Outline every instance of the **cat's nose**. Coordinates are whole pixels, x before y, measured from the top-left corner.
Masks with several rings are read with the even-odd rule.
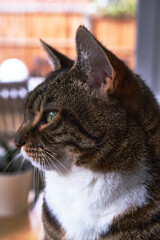
[[[26,142],[21,138],[22,137],[17,136],[14,141],[15,146],[20,150],[23,145],[25,145]]]
[[[26,141],[23,135],[19,133],[17,133],[15,138],[14,141],[15,146],[20,150],[23,145],[25,145]]]

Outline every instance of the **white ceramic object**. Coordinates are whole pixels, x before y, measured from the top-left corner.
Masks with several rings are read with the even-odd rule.
[[[28,196],[29,192],[32,188],[33,182],[32,178],[33,174],[33,170],[29,170],[21,173],[0,174],[0,216],[11,216],[16,215],[25,211],[28,207]]]
[[[23,81],[27,79],[29,75],[29,72],[27,67],[24,62],[19,59],[14,58],[10,58],[2,62],[2,64],[0,66],[0,82],[19,82]]]

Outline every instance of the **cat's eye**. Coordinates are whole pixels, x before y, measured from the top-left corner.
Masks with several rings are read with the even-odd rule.
[[[53,111],[54,112],[50,112],[46,113],[46,121],[47,123],[51,122],[51,121],[57,114],[57,112]]]

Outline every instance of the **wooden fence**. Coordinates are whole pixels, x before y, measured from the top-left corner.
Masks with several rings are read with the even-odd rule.
[[[91,30],[94,35],[108,48],[110,49],[117,55],[121,58],[134,70],[135,60],[136,37],[136,22],[135,18],[128,17],[124,18],[103,17],[92,17],[91,20]]]
[[[37,56],[44,57],[45,53],[40,45],[39,38],[41,38],[73,59],[75,56],[74,41],[76,29],[80,24],[84,24],[85,16],[81,13],[20,13],[0,13],[0,63],[8,58],[18,58],[24,61],[31,72],[34,67],[34,61]],[[90,17],[89,22],[91,30],[98,38],[103,43],[129,64],[134,69],[135,40],[136,34],[136,26],[135,19],[118,19],[110,18]]]

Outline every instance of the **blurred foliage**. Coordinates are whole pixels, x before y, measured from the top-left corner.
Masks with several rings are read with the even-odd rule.
[[[104,5],[98,4],[100,2],[97,0],[92,0],[91,2],[96,4],[96,13],[102,15],[107,15],[115,17],[131,16],[135,16],[137,7],[137,0],[114,0],[110,1]]]
[[[0,151],[1,149],[0,154],[0,172],[4,172],[2,173],[9,172],[15,172],[20,171],[19,165],[20,165],[18,161],[19,160],[18,157],[19,159],[18,153],[19,153],[17,148],[13,147],[10,147],[8,143],[1,139],[0,140]],[[16,160],[17,158],[17,161],[14,162],[14,160]]]
[[[16,147],[10,146],[7,142],[2,139],[0,139],[0,172],[4,173],[8,173],[19,172],[25,171],[31,168],[32,168],[32,166],[30,162],[22,159],[22,155],[21,157],[19,150]]]

